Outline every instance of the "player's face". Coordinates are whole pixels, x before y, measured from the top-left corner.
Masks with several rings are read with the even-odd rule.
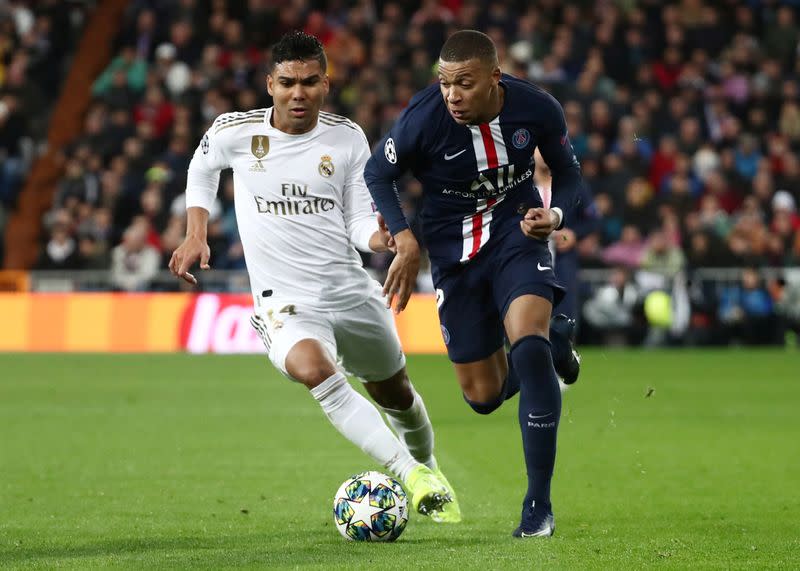
[[[322,70],[319,62],[315,60],[305,61],[296,60],[282,62],[276,65],[267,79],[267,88],[274,101],[273,122],[276,128],[290,134],[299,134],[307,132],[314,128],[317,122],[319,113],[329,89],[329,81],[327,76]]]
[[[461,62],[451,62],[439,61],[439,77],[440,89],[448,110],[455,121],[460,124],[477,124],[490,121],[499,111],[501,102],[499,84],[501,73],[499,67],[492,67],[475,58]]]

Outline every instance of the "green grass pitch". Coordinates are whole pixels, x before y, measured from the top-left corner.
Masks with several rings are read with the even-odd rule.
[[[396,544],[357,544],[344,541],[332,525],[331,496],[348,474],[376,467],[329,425],[305,390],[282,379],[261,356],[200,356],[0,355],[0,568],[207,568],[430,569],[727,568],[800,568],[800,353],[735,349],[719,352],[679,351],[674,352],[584,351],[584,378],[565,396],[553,497],[558,531],[551,540],[516,541],[509,535],[516,524],[525,480],[514,400],[489,417],[474,415],[463,402],[445,358],[411,356],[408,370],[426,402],[436,430],[438,460],[459,492],[466,520],[457,526],[439,526],[415,515]]]

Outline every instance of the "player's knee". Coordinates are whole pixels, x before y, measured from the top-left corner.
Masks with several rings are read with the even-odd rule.
[[[483,415],[489,415],[502,405],[505,399],[502,393],[502,387],[497,388],[483,385],[475,385],[468,387],[463,387],[463,396],[466,403],[477,413]]]
[[[337,372],[336,366],[321,343],[313,339],[303,339],[295,344],[286,357],[284,366],[286,371],[290,376],[303,384],[310,389],[318,386]]]
[[[288,373],[294,378],[310,389],[318,386],[336,373],[336,369],[333,364],[324,359],[312,359],[308,360],[295,360],[288,362],[286,368]]]
[[[464,397],[465,402],[477,413],[483,415],[489,415],[501,406],[505,399],[500,398],[498,397],[489,402],[478,402],[470,400],[465,394]]]
[[[551,350],[551,343],[545,335],[527,335],[513,342],[509,353],[515,367],[518,371],[533,370],[552,365]]]

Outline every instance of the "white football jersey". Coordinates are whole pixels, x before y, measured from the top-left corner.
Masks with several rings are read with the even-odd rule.
[[[322,111],[315,129],[303,134],[291,135],[272,127],[270,123],[273,107],[242,113],[226,113],[217,118],[196,150],[187,173],[186,206],[210,209],[217,193],[220,170],[231,167],[233,172],[236,215],[256,308],[267,297],[305,304],[324,310],[340,310],[360,304],[377,284],[368,276],[354,247],[369,252],[368,239],[378,228],[370,197],[362,174],[370,153],[369,145],[361,128],[347,118]]]

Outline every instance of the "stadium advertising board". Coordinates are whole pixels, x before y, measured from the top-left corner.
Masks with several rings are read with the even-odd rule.
[[[265,351],[261,341],[248,322],[253,308],[250,295],[169,293],[135,294],[113,293],[0,293],[0,314],[4,316],[0,334],[0,352],[149,352],[234,353],[259,353]],[[406,311],[397,317],[397,324],[403,345],[408,353],[444,353],[444,346],[439,329],[434,296],[417,295],[412,298]]]

